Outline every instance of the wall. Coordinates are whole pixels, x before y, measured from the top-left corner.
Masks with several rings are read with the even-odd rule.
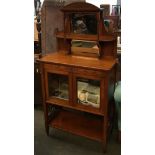
[[[57,46],[56,42],[56,38],[54,34],[55,29],[58,28],[60,30],[64,29],[63,28],[63,15],[61,11],[60,12],[60,8],[55,5],[55,1],[56,2],[60,0],[45,0],[45,3],[50,3],[50,5],[45,9],[43,6],[42,11],[42,53],[43,55],[49,53],[56,52],[57,48],[55,47]],[[86,1],[84,0],[66,0],[65,5],[66,5],[73,2],[80,1]]]

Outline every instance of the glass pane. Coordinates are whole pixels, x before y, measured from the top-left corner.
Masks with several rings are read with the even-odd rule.
[[[69,96],[69,90],[68,81],[68,77],[63,75],[56,74],[50,73],[48,73],[48,86],[49,96],[50,96],[66,100],[68,100]]]
[[[85,105],[89,105],[93,107],[98,108],[100,107],[100,81],[98,80],[93,80],[81,78],[78,78],[77,81],[77,91],[78,103],[81,104]]]

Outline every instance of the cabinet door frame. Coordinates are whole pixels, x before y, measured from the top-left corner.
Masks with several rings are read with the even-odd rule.
[[[64,102],[64,104],[71,105],[72,103],[72,74],[69,70],[70,70],[70,67],[66,68],[69,69],[64,71],[63,70],[55,69],[48,67],[50,68],[44,68],[45,82],[45,100],[47,100],[51,98],[52,100],[52,97],[49,96],[49,93],[48,88],[49,90],[48,81],[48,73],[54,74],[63,75],[68,77],[68,81],[69,87],[68,91],[69,97],[67,101],[64,100],[63,102],[63,99],[59,99],[54,97],[53,98],[55,98],[55,102],[56,100],[55,105],[57,101],[59,104],[59,102],[62,103]],[[61,102],[59,101],[62,100]]]

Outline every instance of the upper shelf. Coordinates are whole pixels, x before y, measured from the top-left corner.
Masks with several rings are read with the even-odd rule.
[[[58,32],[56,32],[56,37],[59,38],[73,39],[78,40],[84,40],[97,41],[98,40],[98,36],[97,35],[93,35],[79,34],[70,33],[72,34],[65,34],[64,36],[64,32],[60,31]],[[111,35],[107,35],[103,36],[99,36],[99,41],[103,41],[107,42],[116,40],[116,37]]]

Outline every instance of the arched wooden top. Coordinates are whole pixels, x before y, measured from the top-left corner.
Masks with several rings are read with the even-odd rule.
[[[76,3],[72,3],[65,6],[61,9],[61,11],[66,12],[99,12],[100,10],[101,9],[96,6],[92,4],[84,2],[74,2]]]

